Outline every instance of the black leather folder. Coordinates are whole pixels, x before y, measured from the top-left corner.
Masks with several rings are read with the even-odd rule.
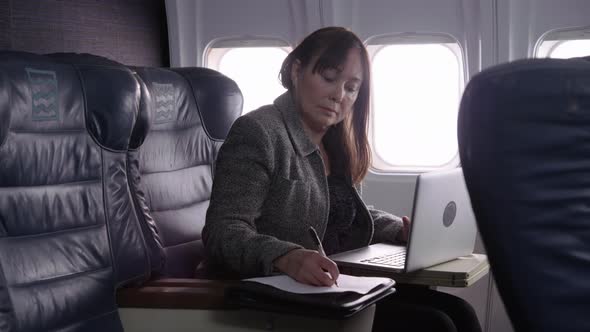
[[[230,286],[226,292],[226,302],[239,307],[273,312],[295,314],[307,316],[338,319],[349,317],[387,296],[395,292],[394,281],[377,286],[366,294],[361,294],[354,292],[349,292],[314,294],[296,294],[267,285],[251,281],[242,281],[234,286]]]

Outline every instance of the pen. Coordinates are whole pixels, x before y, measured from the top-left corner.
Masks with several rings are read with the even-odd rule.
[[[327,256],[323,248],[322,244],[316,231],[312,226],[309,227],[309,232],[313,241],[317,247],[318,252],[322,255],[322,256],[327,257]],[[334,279],[334,284],[338,287],[337,281],[335,280]]]

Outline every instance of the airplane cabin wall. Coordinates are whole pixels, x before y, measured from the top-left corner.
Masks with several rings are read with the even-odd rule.
[[[127,65],[164,67],[169,66],[165,5],[163,0],[138,1],[134,0],[99,1],[14,0],[0,0],[0,50],[20,51],[41,54],[61,52],[74,53],[89,53],[111,59]]]
[[[557,29],[590,27],[590,1],[584,0],[498,0],[499,15],[498,20],[505,23],[498,24],[499,30],[499,63],[533,56],[534,45],[545,33]]]
[[[324,25],[319,13],[318,0],[250,0],[246,1],[226,0],[209,1],[205,0],[186,1],[172,0],[166,0],[166,7],[168,15],[171,66],[201,66],[203,62],[203,55],[208,44],[222,38],[228,38],[271,37],[285,41],[293,46],[308,34]]]
[[[194,1],[166,0],[171,66],[203,66],[203,54],[210,43],[221,38],[250,37],[274,37],[285,41],[294,46],[309,33],[323,26],[335,25],[348,27],[364,40],[375,35],[409,32],[424,32],[443,33],[453,37],[460,44],[464,56],[466,80],[485,68],[504,62],[532,56],[534,47],[540,37],[547,32],[556,29],[590,26],[590,1],[586,0],[338,0],[198,0]],[[363,198],[371,205],[401,215],[411,215],[416,173],[381,174],[373,172],[364,181],[362,189]],[[474,306],[484,330],[489,332],[493,331],[510,332],[512,328],[494,284],[493,277],[489,276],[467,289],[440,289],[465,298]],[[485,253],[485,248],[478,237],[475,251]]]

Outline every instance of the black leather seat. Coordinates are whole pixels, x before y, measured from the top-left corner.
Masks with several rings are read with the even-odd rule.
[[[135,210],[134,222],[129,224],[113,225],[113,227],[121,227],[121,231],[115,231],[110,239],[110,243],[116,253],[122,248],[128,247],[128,238],[142,239],[145,251],[140,254],[147,255],[144,259],[137,259],[138,251],[129,251],[125,254],[119,253],[115,255],[116,265],[120,266],[119,270],[126,269],[133,271],[143,271],[149,278],[160,275],[165,263],[165,256],[157,228],[149,213],[143,192],[135,190],[133,183],[139,181],[139,175],[137,161],[134,157],[125,164],[125,177],[112,178],[123,190],[125,186],[130,191],[133,206]],[[152,103],[150,94],[145,85],[130,69],[123,65],[107,58],[90,54],[64,53],[54,53],[46,55],[57,61],[75,66],[79,68],[101,70],[105,68],[114,72],[120,71],[127,77],[131,75],[135,79],[136,85],[129,84],[128,88],[132,88],[138,94],[132,104],[118,105],[126,112],[130,111],[135,115],[134,123],[128,145],[128,153],[132,156],[136,155],[137,148],[142,144],[149,129],[151,121],[149,107]],[[103,104],[112,98],[108,89],[99,84],[106,84],[113,89],[121,89],[116,76],[110,78],[106,77],[101,81],[93,82],[98,85],[91,90],[96,96],[87,100],[87,107],[100,109],[105,108]],[[117,279],[118,283],[124,283],[125,273]]]
[[[590,331],[590,300],[590,136],[590,63],[579,59],[564,60],[548,59],[524,60],[493,67],[475,76],[465,90],[461,104],[458,122],[460,155],[467,185],[479,228],[497,284],[501,296],[516,331]]]
[[[94,65],[69,65],[47,57],[20,52],[0,52],[0,331],[122,331],[115,301],[115,286],[141,281],[149,277],[149,265],[146,248],[127,183],[126,157],[140,102],[139,84],[128,69]]]
[[[160,68],[133,68],[145,84],[151,96],[151,107],[147,107],[150,111],[151,125],[144,142],[136,150],[129,152],[129,165],[138,165],[142,177],[130,182],[135,192],[144,193],[149,211],[144,216],[148,220],[152,217],[157,226],[166,254],[166,264],[164,275],[168,277],[185,278],[194,278],[196,268],[204,257],[204,250],[201,238],[201,231],[204,225],[206,211],[208,207],[217,153],[233,122],[241,114],[243,99],[241,93],[235,82],[215,71],[204,68],[185,68],[172,70]]]

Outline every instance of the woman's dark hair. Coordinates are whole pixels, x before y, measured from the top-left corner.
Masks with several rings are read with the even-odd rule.
[[[370,71],[368,54],[361,40],[353,32],[341,27],[328,27],[317,30],[308,36],[287,56],[282,65],[279,77],[283,86],[290,91],[294,88],[291,79],[291,71],[294,61],[299,60],[302,69],[306,67],[317,58],[311,73],[322,72],[327,69],[337,69],[345,62],[349,50],[353,48],[360,48],[363,74],[363,79],[352,112],[348,114],[343,121],[329,129],[324,136],[323,142],[330,159],[332,167],[332,172],[341,173],[346,176],[350,176],[354,184],[359,184],[367,173],[371,159],[371,153],[368,141],[368,123],[370,108]]]

